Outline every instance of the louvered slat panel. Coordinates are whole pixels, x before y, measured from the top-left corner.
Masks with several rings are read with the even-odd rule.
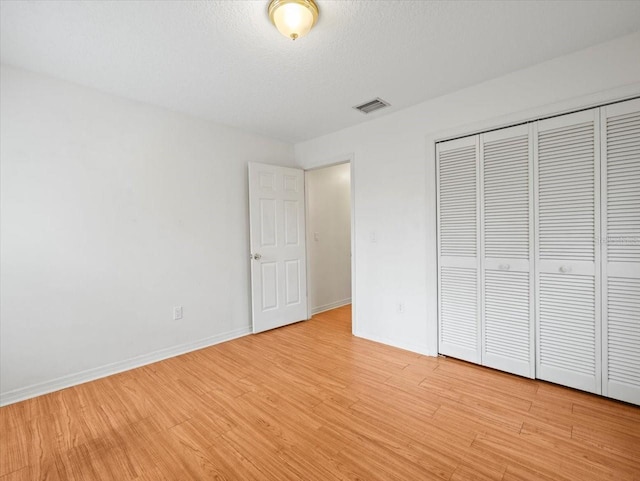
[[[533,279],[530,271],[532,252],[532,223],[531,158],[532,148],[529,125],[520,125],[481,135],[481,159],[482,205],[481,218],[482,240],[481,246],[483,275],[482,280],[482,364],[493,368],[528,377],[534,377],[533,334],[533,320],[530,305]]]
[[[440,252],[442,256],[471,257],[477,257],[477,199],[476,150],[475,146],[467,146],[462,148],[439,152],[439,165],[440,227],[439,231],[440,239]]]
[[[539,226],[538,230],[539,258],[545,260],[566,260],[593,261],[595,257],[594,247],[595,227],[594,164],[594,122],[583,122],[579,124],[543,131],[538,135],[538,192]]]
[[[483,163],[484,171],[484,241],[485,257],[529,259],[529,145],[528,134],[485,143]]]
[[[603,255],[604,353],[603,360],[604,382],[603,387],[605,395],[640,405],[640,99],[602,107],[602,135],[604,140],[603,173],[603,211],[602,248]]]
[[[600,167],[599,135],[596,131],[599,124],[599,111],[594,109],[540,121],[534,128],[537,132],[535,167],[536,174],[537,216],[535,269],[536,273],[536,374],[539,378],[596,393],[602,392],[600,280],[599,272],[600,250],[596,248],[596,237],[600,223],[599,171]]]
[[[595,310],[595,282],[593,276],[568,275],[544,273],[539,276],[539,365],[559,369],[589,376],[595,376],[596,341]]]
[[[476,269],[448,267],[441,267],[440,329],[440,342],[448,345],[476,351],[478,334],[477,327],[477,273]]]
[[[484,277],[485,299],[484,309],[485,337],[485,352],[490,355],[505,357],[523,362],[528,363],[530,358],[530,326],[529,287],[529,272],[508,272],[487,270]]]
[[[439,285],[439,353],[473,362],[480,363],[480,351],[478,293],[479,258],[478,181],[478,136],[450,141],[438,144],[437,151],[438,173],[438,201]]]
[[[607,195],[607,236],[606,243],[608,262],[627,262],[640,263],[640,112],[632,112],[608,118],[606,122],[607,136],[606,154],[607,158],[607,179],[606,183]]]
[[[640,279],[616,277],[609,277],[608,282],[607,328],[608,344],[608,353],[607,357],[608,365],[608,380],[629,385],[640,390]]]

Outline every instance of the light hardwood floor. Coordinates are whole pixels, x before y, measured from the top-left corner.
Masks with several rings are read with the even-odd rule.
[[[315,316],[313,320],[253,336],[246,337],[0,409],[0,480],[164,481],[191,480],[361,480],[365,481],[476,480],[640,480],[640,408],[538,381],[529,380],[449,359],[426,357],[350,336],[350,308],[344,307]]]

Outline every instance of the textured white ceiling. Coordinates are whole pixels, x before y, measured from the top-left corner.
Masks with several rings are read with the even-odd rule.
[[[309,35],[293,43],[278,33],[267,18],[267,1],[48,1],[2,0],[0,7],[0,52],[2,62],[59,77],[115,94],[177,110],[290,142],[313,138],[530,65],[640,30],[640,2],[614,1],[472,1],[318,1],[321,18]],[[366,116],[350,108],[375,96],[389,101],[394,107]]]

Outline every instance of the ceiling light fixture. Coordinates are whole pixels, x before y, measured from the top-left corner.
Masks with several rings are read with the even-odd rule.
[[[318,17],[319,11],[316,3],[312,0],[271,0],[268,7],[269,18],[281,34],[293,40],[302,37],[308,33],[316,22]]]

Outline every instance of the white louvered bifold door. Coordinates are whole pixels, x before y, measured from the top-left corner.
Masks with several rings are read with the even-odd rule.
[[[640,99],[601,108],[602,156],[602,235],[601,239],[603,262],[603,394],[624,401],[640,404]]]
[[[476,363],[481,363],[480,340],[479,292],[479,230],[478,177],[479,166],[478,157],[478,136],[475,136],[437,144],[438,201],[439,299],[439,353]]]
[[[599,109],[595,109],[541,121],[534,125],[535,190],[537,210],[536,215],[536,318],[536,377],[595,393],[601,393],[600,253],[596,238],[599,233],[600,196],[599,191]]]
[[[482,296],[482,365],[533,378],[535,374],[533,295],[533,199],[533,147],[530,134],[531,125],[521,125],[480,135],[482,240]]]

